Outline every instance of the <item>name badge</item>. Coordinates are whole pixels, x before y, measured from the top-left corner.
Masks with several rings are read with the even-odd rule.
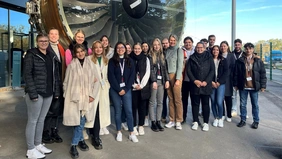
[[[102,88],[104,89],[105,85],[105,81],[103,80],[101,80],[100,83]]]
[[[123,82],[124,83],[120,83],[120,87],[123,88],[121,87],[125,87],[125,83]]]
[[[162,78],[162,76],[158,75],[157,78],[159,80],[163,79]]]
[[[247,81],[251,81],[252,79],[252,77],[247,77],[247,79],[246,77]]]

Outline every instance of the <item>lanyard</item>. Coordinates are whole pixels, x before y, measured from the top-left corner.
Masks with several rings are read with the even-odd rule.
[[[121,71],[122,81],[123,83],[124,81],[123,77],[124,71],[124,64],[125,62],[123,60],[123,65],[120,64],[122,63],[119,63]]]
[[[158,62],[158,73],[157,71],[158,75],[162,74],[160,72],[160,64]]]
[[[235,54],[236,54],[234,51],[234,56],[236,60],[240,58],[241,57],[243,52],[241,50],[241,52],[238,58],[237,58]]]
[[[103,71],[104,65],[100,65],[101,78],[103,79]]]

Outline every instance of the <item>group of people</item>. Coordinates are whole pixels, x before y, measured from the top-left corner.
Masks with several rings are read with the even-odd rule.
[[[102,36],[100,40],[94,41],[91,48],[88,48],[88,44],[85,40],[85,33],[81,30],[77,30],[73,40],[68,49],[64,49],[59,42],[59,31],[53,27],[48,34],[39,33],[36,39],[38,47],[28,50],[24,60],[24,72],[26,99],[28,118],[26,129],[26,137],[28,148],[26,156],[30,158],[43,158],[53,151],[45,147],[43,143],[63,142],[63,140],[58,134],[58,117],[63,113],[63,125],[73,127],[73,133],[70,152],[72,158],[79,158],[77,147],[82,151],[90,150],[84,139],[90,136],[92,145],[98,150],[103,148],[100,135],[109,134],[107,127],[111,124],[110,106],[114,106],[114,114],[116,129],[116,141],[123,141],[122,128],[129,131],[129,139],[134,143],[139,142],[137,135],[145,135],[144,127],[149,125],[148,118],[151,122],[150,126],[153,132],[164,131],[162,122],[166,122],[165,127],[181,130],[182,124],[186,122],[189,95],[191,100],[193,121],[191,130],[197,130],[200,125],[203,131],[209,131],[210,101],[214,120],[212,125],[216,127],[223,127],[225,115],[228,123],[237,111],[237,106],[232,106],[232,102],[236,102],[237,90],[239,90],[240,100],[240,108],[241,122],[236,126],[241,127],[246,125],[247,112],[246,108],[248,93],[251,97],[253,120],[252,128],[257,129],[259,122],[258,91],[266,89],[266,77],[263,63],[254,53],[254,45],[248,42],[244,45],[245,53],[242,49],[242,42],[239,38],[234,41],[235,50],[231,52],[226,41],[221,42],[220,46],[214,45],[216,36],[210,35],[208,40],[203,39],[194,46],[194,40],[190,37],[185,37],[183,47],[178,47],[178,39],[176,35],[172,35],[162,40],[155,38],[151,45],[147,42],[131,44],[119,42],[111,49],[107,35]],[[203,117],[203,124],[200,123],[199,117],[200,105],[202,109],[200,113]],[[166,123],[167,115],[170,120]],[[167,107],[167,97],[169,102]]]

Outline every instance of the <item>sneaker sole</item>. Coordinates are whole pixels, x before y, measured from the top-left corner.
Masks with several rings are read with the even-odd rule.
[[[36,158],[39,159],[45,159],[46,157],[46,156],[42,158]],[[27,154],[26,157],[27,158],[28,158]],[[32,157],[31,159],[33,159]]]

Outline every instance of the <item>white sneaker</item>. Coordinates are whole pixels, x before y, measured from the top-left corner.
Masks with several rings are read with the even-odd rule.
[[[209,130],[209,126],[206,122],[205,124],[204,122],[202,130],[204,131],[208,131]]]
[[[176,129],[178,130],[182,130],[182,127],[180,122],[176,122]]]
[[[137,127],[138,126],[134,127],[133,133],[137,136],[139,135],[138,130],[137,132]]]
[[[44,145],[40,144],[37,146],[35,146],[36,149],[43,154],[48,154],[52,153],[52,150],[45,147]]]
[[[225,116],[222,116],[222,120],[224,121],[225,120]]]
[[[83,136],[84,140],[90,139],[89,138],[89,137],[86,131],[86,129],[83,129]]]
[[[198,122],[193,122],[192,127],[191,126],[192,130],[197,130],[198,128]]]
[[[218,127],[222,128],[223,126],[224,128],[224,123],[222,119],[219,119],[218,122]]]
[[[129,130],[126,122],[125,122],[121,124],[122,128],[126,131],[128,131]]]
[[[139,135],[145,135],[144,128],[143,126],[139,126],[138,128],[139,132]]]
[[[219,120],[217,119],[215,119],[213,123],[213,126],[216,127],[219,125]]]
[[[109,133],[108,129],[106,128],[108,127],[106,127],[102,128],[102,129],[105,135],[108,135]]]
[[[122,133],[120,132],[118,132],[116,138],[117,141],[121,142],[122,140]]]
[[[226,120],[227,122],[231,122],[232,120],[232,119],[227,117]]]
[[[136,143],[139,142],[139,141],[136,135],[135,134],[131,134],[130,136],[129,134],[129,138],[132,142]]]
[[[233,110],[232,111],[231,113],[232,117],[238,116],[237,115],[237,111]]]
[[[149,126],[149,119],[145,117],[144,126]]]
[[[246,115],[246,119],[250,118],[248,117],[250,116]]]
[[[46,156],[40,152],[35,148],[31,150],[27,150],[27,152],[26,157],[30,159],[39,159],[47,157]]]
[[[165,125],[166,128],[171,128],[175,126],[175,122],[170,121],[170,122]]]
[[[99,135],[103,136],[101,135],[105,135],[105,134],[102,128],[101,127],[99,134]]]

